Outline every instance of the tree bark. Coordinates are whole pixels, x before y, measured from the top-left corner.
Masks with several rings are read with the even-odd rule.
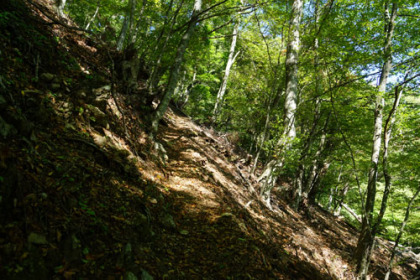
[[[145,0],[143,0],[141,9],[139,13],[139,18],[137,21],[135,29],[134,27],[134,31],[132,30],[129,32],[132,34],[131,39],[131,43],[134,44],[136,43],[139,31],[140,28],[143,20],[143,16],[147,1]]]
[[[161,68],[162,57],[165,51],[171,35],[167,35],[164,42],[162,46],[159,51],[159,43],[164,35],[165,31],[165,27],[164,27],[161,32],[158,38],[154,49],[154,53],[159,53],[154,63],[152,60],[152,70],[149,78],[147,82],[147,86],[149,94],[152,95],[154,90],[158,84],[160,79],[159,74],[158,74]],[[175,25],[178,14],[182,6],[183,2],[182,0],[174,14],[172,18],[171,25],[168,32],[171,32]],[[166,14],[166,18],[170,18],[168,16],[171,9],[172,9],[173,1],[171,1]],[[166,26],[167,22],[165,20],[165,26]]]
[[[128,10],[126,16],[125,16],[123,24],[117,44],[117,50],[120,51],[124,48],[124,44],[126,40],[127,36],[130,32],[132,28],[133,20],[134,13],[136,8],[136,0],[130,0],[128,4]]]
[[[373,231],[373,214],[376,192],[376,186],[378,167],[378,163],[381,145],[382,125],[382,113],[384,105],[384,94],[386,89],[386,85],[392,62],[391,50],[393,33],[395,24],[395,20],[397,13],[397,4],[393,2],[391,15],[389,12],[388,7],[389,3],[385,3],[385,10],[386,26],[385,24],[386,36],[384,50],[384,61],[376,100],[375,119],[373,142],[371,161],[371,167],[369,173],[366,201],[363,213],[363,218],[361,232],[359,237],[355,254],[355,257],[357,265],[357,274],[359,279],[365,280],[368,272],[370,259],[374,244],[375,234]]]
[[[65,16],[64,11],[64,9],[66,4],[66,0],[56,0],[56,6],[58,15],[62,18]]]
[[[342,204],[349,189],[349,183],[346,183],[343,189],[342,189],[340,197],[338,202],[337,205],[336,209],[334,211],[334,216],[339,216],[341,212]]]
[[[216,102],[213,111],[212,121],[214,122],[219,114],[221,105],[222,102],[226,91],[228,79],[229,78],[230,70],[239,52],[235,53],[236,44],[238,35],[240,22],[239,17],[234,26],[229,54],[228,59],[226,66],[225,71],[221,85],[217,94]]]
[[[398,108],[402,93],[402,89],[398,85],[395,89],[395,97],[393,106],[389,114],[385,124],[384,133],[384,137],[383,160],[383,171],[385,180],[385,184],[384,193],[382,199],[380,211],[378,215],[377,220],[373,228],[373,234],[376,234],[378,229],[386,210],[389,195],[392,184],[392,180],[391,175],[388,168],[388,158],[389,144],[391,136],[392,131],[392,127],[395,121],[395,117],[397,109]]]
[[[362,223],[362,218],[356,214],[357,213],[346,204],[342,202],[339,204],[347,211],[360,223]]]
[[[189,43],[190,39],[194,33],[196,24],[198,20],[198,13],[200,13],[202,6],[202,0],[195,0],[193,12],[187,30],[183,36],[180,42],[178,47],[176,56],[175,61],[171,70],[168,85],[165,92],[163,97],[154,113],[152,117],[152,138],[155,136],[158,130],[159,121],[161,120],[163,116],[166,111],[173,94],[177,85],[182,64],[184,59],[184,55]]]
[[[289,28],[287,52],[286,57],[286,80],[285,101],[284,110],[285,108],[284,123],[284,132],[281,139],[277,145],[283,152],[289,148],[296,135],[295,124],[296,99],[298,91],[298,54],[300,46],[300,35],[299,31],[303,8],[303,0],[294,0],[292,10]],[[283,166],[284,158],[271,160],[268,164],[258,181],[262,181],[261,194],[262,198],[270,209],[271,208],[270,197],[270,193],[275,185],[277,178],[279,169]]]
[[[86,26],[85,29],[88,30],[90,26],[96,17],[99,11],[100,6],[100,2],[98,1],[97,7],[94,13],[94,14],[89,21]]]
[[[402,223],[397,237],[395,241],[394,247],[393,247],[390,259],[387,267],[387,271],[385,275],[384,280],[388,280],[392,271],[392,267],[395,256],[396,250],[398,246],[406,225],[409,218],[411,208],[415,200],[420,193],[420,183],[417,190],[417,191],[411,199],[406,209],[405,217],[403,223]]]

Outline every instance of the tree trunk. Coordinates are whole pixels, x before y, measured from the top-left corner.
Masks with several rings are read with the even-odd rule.
[[[136,6],[136,0],[130,0],[128,6],[128,10],[124,20],[120,35],[118,39],[117,46],[117,50],[120,51],[124,48],[124,44],[126,40],[127,34],[129,34],[131,30],[133,22],[133,18]]]
[[[368,271],[370,258],[374,243],[375,233],[372,231],[373,227],[373,214],[376,192],[376,185],[378,166],[378,162],[381,144],[382,126],[382,112],[384,105],[384,94],[386,89],[386,85],[391,67],[392,59],[391,53],[392,39],[395,24],[395,20],[397,13],[397,4],[393,2],[391,15],[388,9],[388,4],[387,2],[385,7],[386,25],[386,37],[384,49],[384,62],[380,80],[376,102],[375,115],[375,122],[374,129],[373,144],[371,160],[371,167],[369,173],[367,192],[361,231],[359,237],[355,254],[355,258],[357,263],[357,274],[359,279],[364,280],[366,279]]]
[[[345,209],[360,223],[362,223],[362,218],[359,217],[354,210],[349,207],[349,206],[342,202],[340,202],[340,206],[341,206]]]
[[[189,43],[190,39],[194,33],[195,27],[197,23],[198,19],[197,15],[201,10],[202,0],[195,0],[193,12],[187,29],[180,42],[178,47],[176,56],[175,61],[171,70],[168,85],[164,95],[152,117],[152,137],[154,137],[158,130],[159,121],[161,120],[163,116],[166,111],[173,94],[177,85],[182,64],[184,59],[184,55]]]
[[[232,37],[232,40],[230,48],[228,60],[226,66],[225,72],[223,78],[222,83],[217,94],[217,97],[215,105],[213,111],[212,121],[214,122],[216,119],[220,111],[221,104],[223,100],[226,91],[228,79],[229,78],[230,70],[239,52],[235,53],[236,44],[239,30],[240,20],[238,19],[234,26]]]
[[[299,30],[303,7],[303,0],[294,0],[292,10],[289,28],[288,42],[286,58],[286,80],[285,101],[284,132],[281,139],[277,145],[283,152],[289,148],[290,144],[294,139],[296,135],[295,122],[296,100],[298,88],[298,54],[300,46],[300,35]],[[270,161],[263,173],[258,180],[262,182],[261,195],[267,206],[271,208],[270,197],[270,193],[276,182],[278,170],[283,166],[284,159]]]
[[[58,15],[62,18],[65,16],[64,11],[64,9],[66,4],[66,0],[56,0],[56,6]]]
[[[387,118],[384,130],[384,137],[383,160],[383,170],[385,181],[385,186],[381,204],[380,212],[379,213],[376,222],[373,227],[373,234],[376,234],[383,217],[385,213],[387,207],[387,203],[392,183],[392,179],[388,169],[388,158],[389,144],[391,136],[392,131],[392,127],[395,121],[395,116],[402,94],[402,89],[398,85],[395,89],[395,97],[393,106]]]
[[[162,57],[165,51],[171,35],[167,35],[164,42],[162,46],[159,51],[159,43],[163,36],[165,32],[165,27],[161,32],[158,38],[154,49],[154,53],[158,53],[157,59],[155,59],[156,63],[152,61],[152,70],[149,78],[147,82],[147,86],[149,94],[152,95],[154,90],[158,84],[160,79],[158,72],[162,69],[161,68]],[[183,3],[182,1],[173,15],[171,25],[168,31],[172,31],[176,22],[176,19],[181,8]],[[171,1],[166,14],[166,18],[170,18],[168,16],[171,9],[172,9],[173,1]],[[167,21],[164,25],[166,26]]]
[[[384,280],[388,280],[392,271],[392,267],[395,256],[396,250],[399,244],[399,242],[401,238],[404,231],[405,226],[408,220],[411,208],[417,196],[419,195],[420,191],[420,183],[417,190],[417,191],[411,199],[406,209],[405,217],[403,223],[402,223],[392,251],[390,259],[388,265]]]
[[[193,88],[195,83],[197,74],[196,69],[194,69],[194,71],[191,83],[187,86],[183,90],[180,94],[180,99],[178,103],[180,109],[182,110],[184,107],[188,102],[190,94],[191,89]]]
[[[100,2],[98,1],[97,7],[94,13],[94,14],[89,21],[86,26],[85,29],[88,30],[90,26],[96,17],[99,11],[100,6]]]
[[[139,13],[139,18],[137,21],[136,26],[133,31],[132,29],[130,32],[132,34],[131,39],[131,43],[134,44],[136,43],[139,31],[140,28],[142,23],[143,17],[144,12],[147,1],[145,0],[143,0],[141,9]]]
[[[339,216],[341,212],[342,204],[344,201],[346,195],[349,189],[349,183],[346,183],[343,189],[342,189],[340,197],[338,201],[336,209],[334,211],[334,216]]]
[[[263,132],[260,139],[257,135],[255,143],[256,153],[251,173],[254,174],[257,167],[259,158],[265,142],[270,136],[269,129],[269,127],[271,119],[271,113],[273,108],[277,107],[278,101],[279,103],[279,98],[282,93],[282,91],[281,86],[277,91],[273,92],[272,93],[268,101],[268,106],[267,110],[265,123],[264,127]]]

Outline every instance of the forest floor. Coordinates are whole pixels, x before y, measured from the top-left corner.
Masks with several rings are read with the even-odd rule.
[[[58,24],[45,24],[55,18],[50,1],[40,0],[24,8],[15,3],[13,7],[1,7],[0,12],[19,11],[21,18],[16,22],[0,22],[6,32],[0,38],[3,47],[0,85],[3,89],[0,101],[2,132],[0,166],[0,274],[3,279],[109,279],[190,279],[354,279],[352,257],[358,234],[356,229],[314,204],[301,212],[295,212],[273,191],[274,211],[269,210],[258,198],[258,185],[246,161],[224,135],[197,124],[174,108],[167,111],[156,139],[168,153],[166,161],[154,148],[148,137],[145,116],[134,96],[122,94],[111,85],[108,56],[114,52],[93,42],[83,34]],[[390,244],[380,240],[380,246],[375,251],[370,269],[372,279],[382,279],[389,254]],[[393,269],[392,279],[412,279],[420,266],[411,259],[399,258],[399,266]],[[43,35],[43,41],[36,42],[29,34]],[[31,79],[36,71],[40,79]]]

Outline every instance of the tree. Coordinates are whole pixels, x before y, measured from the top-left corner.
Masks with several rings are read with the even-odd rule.
[[[163,116],[166,111],[173,94],[177,86],[180,72],[182,64],[184,59],[184,55],[189,43],[190,39],[194,33],[195,28],[198,20],[198,14],[200,13],[202,6],[202,0],[195,0],[194,7],[192,13],[191,18],[187,26],[187,29],[180,42],[177,51],[175,59],[170,75],[167,87],[165,91],[164,95],[159,104],[152,117],[152,134],[155,135],[157,134],[159,122]]]
[[[58,13],[60,17],[64,17],[64,9],[66,4],[66,0],[56,0],[57,13]]]
[[[397,3],[393,1],[391,12],[389,10],[389,4],[388,1],[385,5],[385,28],[386,36],[384,50],[384,62],[377,94],[376,98],[375,119],[371,164],[368,181],[367,193],[361,231],[358,241],[355,256],[357,263],[357,274],[360,279],[366,279],[369,266],[370,257],[373,249],[374,243],[375,233],[373,230],[373,215],[376,193],[376,187],[378,168],[378,163],[381,145],[382,133],[382,113],[384,105],[384,95],[386,90],[386,86],[391,68],[392,58],[392,52],[391,48],[392,44],[392,40],[395,24],[395,19],[397,15]]]
[[[235,53],[236,43],[238,35],[240,22],[240,19],[238,18],[235,24],[233,29],[231,45],[230,47],[228,60],[227,62],[225,71],[222,82],[218,91],[215,105],[213,110],[213,114],[212,118],[214,122],[217,117],[219,113],[221,104],[226,91],[228,78],[229,78],[230,70],[239,52]]]
[[[294,139],[296,135],[295,122],[296,100],[298,92],[298,56],[300,45],[300,35],[299,31],[303,8],[303,0],[294,0],[290,19],[288,43],[286,57],[286,83],[284,111],[284,118],[283,122],[284,128],[283,136],[277,144],[278,148],[284,151],[290,148],[290,144]],[[269,162],[259,180],[263,182],[261,189],[261,195],[267,206],[271,208],[270,197],[270,193],[276,183],[279,169],[283,166],[284,159],[274,159]]]
[[[387,271],[385,275],[384,280],[388,280],[392,271],[392,267],[396,252],[397,249],[405,227],[409,218],[411,208],[415,200],[420,193],[420,184],[419,184],[416,192],[411,199],[406,209],[404,220],[401,225],[398,235],[395,241],[394,247],[393,247],[390,259],[387,267]]]
[[[123,25],[118,39],[117,46],[117,50],[122,50],[124,46],[124,44],[126,40],[127,34],[130,34],[132,30],[133,24],[133,19],[136,7],[136,0],[130,0],[127,7],[127,10]]]

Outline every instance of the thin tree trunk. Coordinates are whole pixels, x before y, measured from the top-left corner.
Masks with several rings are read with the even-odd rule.
[[[168,85],[166,89],[165,93],[161,101],[153,115],[152,120],[152,137],[154,137],[158,130],[159,121],[161,120],[163,116],[166,111],[173,94],[177,85],[182,64],[184,59],[184,55],[189,43],[190,39],[194,33],[196,24],[198,20],[197,14],[200,13],[202,5],[202,0],[195,0],[193,12],[187,30],[183,36],[180,42],[178,47],[176,56],[175,61],[171,70]]]
[[[385,185],[383,197],[382,199],[380,211],[378,215],[377,220],[372,230],[373,234],[376,234],[378,229],[386,210],[390,191],[392,184],[392,180],[391,175],[388,168],[388,158],[389,144],[391,136],[392,131],[392,127],[395,121],[396,112],[401,98],[402,90],[398,85],[395,89],[395,97],[393,106],[389,114],[385,124],[384,133],[384,137],[383,160],[383,170],[385,181]]]
[[[117,45],[117,50],[120,51],[123,49],[124,42],[126,37],[129,23],[129,21],[127,17],[125,17],[124,20],[122,28],[120,34],[118,38]]]
[[[362,218],[356,214],[357,213],[346,204],[342,202],[339,204],[348,212],[360,223],[362,223]]]
[[[85,28],[87,30],[88,30],[90,26],[96,17],[99,11],[100,6],[100,2],[98,1],[97,7],[94,14],[89,21]]]
[[[62,18],[65,16],[64,11],[64,9],[66,4],[66,0],[56,0],[56,6],[58,15]]]
[[[298,54],[300,46],[300,33],[299,33],[303,7],[303,0],[294,0],[292,10],[289,29],[289,33],[286,60],[286,80],[285,101],[284,132],[281,139],[277,145],[283,152],[289,148],[290,144],[294,139],[296,135],[295,124],[296,98],[298,91]],[[266,167],[262,175],[260,176],[259,181],[262,181],[261,194],[262,198],[270,209],[271,208],[270,197],[271,191],[275,185],[277,178],[279,169],[283,166],[284,158],[279,159],[281,160],[271,160]]]
[[[221,105],[222,102],[226,91],[228,79],[229,78],[230,70],[239,52],[235,53],[236,44],[238,35],[240,22],[239,17],[234,26],[229,54],[228,60],[226,66],[225,71],[221,85],[217,94],[216,102],[213,111],[212,121],[214,122],[219,114]]]
[[[184,107],[188,102],[190,94],[190,92],[195,83],[196,79],[196,75],[197,75],[196,69],[194,69],[194,71],[191,83],[187,86],[183,92],[181,92],[181,94],[180,98],[182,101],[182,103],[180,103],[180,109],[183,109]]]
[[[259,140],[257,136],[257,140],[255,144],[256,150],[256,154],[254,160],[253,166],[250,174],[254,174],[257,167],[259,158],[264,144],[266,140],[270,137],[269,128],[270,123],[271,119],[271,113],[273,108],[276,107],[279,100],[279,96],[281,95],[281,88],[279,88],[274,95],[274,97],[269,99],[268,102],[268,106],[266,116],[266,118],[263,131],[262,136]],[[271,94],[271,98],[273,95],[274,94]]]
[[[143,16],[147,1],[145,0],[143,0],[141,9],[139,13],[139,18],[137,21],[136,27],[131,32],[132,36],[131,39],[131,43],[134,44],[136,43],[139,31],[140,28],[143,21]]]
[[[334,216],[339,216],[341,212],[342,204],[349,189],[349,183],[346,183],[346,184],[342,190],[341,193],[340,198],[339,198],[337,206],[334,212]]]
[[[159,82],[160,78],[158,76],[159,71],[161,67],[162,58],[165,51],[171,35],[167,35],[164,42],[162,46],[159,51],[159,43],[165,32],[165,28],[163,28],[158,38],[154,49],[154,53],[158,53],[158,55],[155,63],[152,62],[152,69],[151,74],[147,82],[147,86],[149,94],[152,95],[154,90]],[[176,19],[181,8],[183,3],[183,1],[181,1],[181,2],[174,14],[169,31],[172,31],[176,22]],[[171,1],[169,7],[167,11],[167,16],[172,8],[172,5],[173,1]]]
[[[126,40],[127,36],[130,32],[132,27],[134,14],[136,5],[136,0],[130,0],[128,4],[128,10],[124,20],[120,35],[118,39],[117,46],[117,50],[121,51],[124,47],[124,44]]]
[[[392,271],[392,267],[395,256],[396,250],[398,246],[406,225],[409,218],[411,208],[415,200],[420,193],[420,182],[417,191],[411,199],[406,209],[405,217],[403,223],[402,223],[397,237],[395,241],[395,242],[388,265],[384,280],[388,280]]]
[[[315,102],[315,114],[312,127],[305,144],[301,154],[300,163],[298,169],[298,173],[294,188],[294,197],[295,203],[294,205],[295,209],[298,209],[302,199],[307,199],[309,194],[313,188],[315,183],[315,179],[318,173],[319,169],[318,163],[326,142],[326,129],[328,125],[329,121],[329,116],[326,120],[323,129],[322,128],[323,133],[322,133],[318,149],[312,161],[311,168],[309,175],[306,181],[304,177],[305,169],[303,163],[308,156],[309,150],[312,145],[318,124],[321,114],[321,103],[318,97]]]
[[[320,162],[319,166],[317,167],[317,171],[314,178],[310,189],[308,195],[307,193],[308,202],[314,204],[316,200],[317,196],[319,198],[318,188],[320,184],[322,176],[324,176],[328,170],[330,166],[330,162],[326,161],[324,162]]]
[[[367,192],[361,231],[359,237],[355,254],[355,258],[357,263],[357,274],[359,279],[365,280],[368,272],[370,259],[374,244],[375,234],[372,230],[373,228],[373,214],[376,192],[376,184],[378,168],[378,163],[381,145],[382,125],[382,112],[384,105],[384,94],[386,89],[386,85],[392,62],[391,48],[392,44],[392,38],[395,24],[395,20],[397,13],[397,4],[393,2],[391,14],[389,12],[388,7],[389,3],[386,3],[385,9],[386,23],[386,37],[384,49],[384,62],[376,101],[374,133],[371,161],[371,167],[369,173]]]
[[[341,165],[339,173],[337,180],[337,184],[334,190],[332,187],[331,190],[329,200],[328,207],[328,211],[330,211],[332,206],[332,201],[333,203],[334,199],[333,195],[336,195],[338,191],[338,187],[341,180],[342,172],[343,165]],[[335,202],[334,209],[334,211],[337,207],[337,205]]]

